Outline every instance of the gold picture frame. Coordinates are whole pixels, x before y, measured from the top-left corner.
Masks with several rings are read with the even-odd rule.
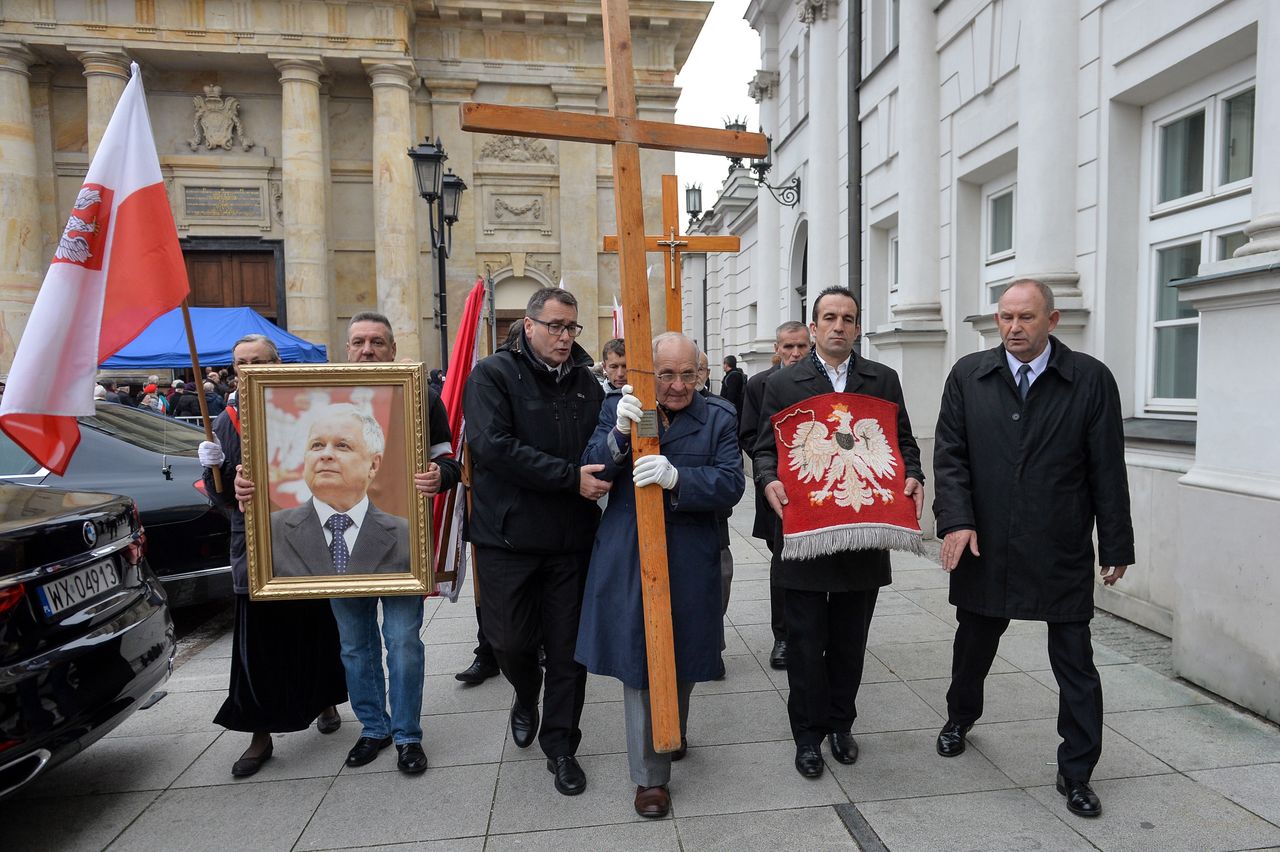
[[[248,365],[238,368],[244,475],[256,484],[245,518],[250,598],[259,600],[427,594],[434,588],[429,502],[414,489],[413,472],[424,470],[428,439],[422,364],[404,362],[367,364]],[[331,543],[340,530],[344,540],[336,547]]]

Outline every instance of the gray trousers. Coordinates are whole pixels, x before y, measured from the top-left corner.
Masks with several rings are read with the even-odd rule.
[[[631,779],[639,786],[650,787],[668,784],[671,772],[671,753],[657,753],[654,749],[649,697],[649,691],[630,688],[623,685],[623,698],[629,765]],[[686,730],[690,696],[694,686],[694,682],[677,682],[678,701],[682,738]]]

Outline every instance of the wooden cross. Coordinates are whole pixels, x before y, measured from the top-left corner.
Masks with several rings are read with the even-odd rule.
[[[736,252],[740,251],[740,239],[735,236],[693,236],[680,234],[677,175],[662,175],[663,222],[663,235],[645,237],[645,246],[647,251],[663,253],[667,256],[664,263],[666,291],[666,327],[668,331],[682,331],[681,280],[681,255],[685,253],[719,252],[723,251]],[[603,241],[603,247],[606,252],[618,252],[618,237],[608,234]]]
[[[632,446],[635,457],[659,453],[652,353],[647,341],[651,336],[645,251],[643,195],[640,170],[640,148],[759,158],[766,157],[768,142],[762,134],[675,125],[638,119],[627,0],[601,0],[609,115],[586,115],[552,110],[471,103],[461,104],[461,128],[470,131],[612,145],[615,206],[619,232],[621,287],[626,326],[640,343],[628,352],[628,377],[645,409],[644,425],[633,428]],[[636,490],[638,536],[654,747],[659,752],[678,750],[681,739],[672,630],[663,497],[661,487],[647,486]]]

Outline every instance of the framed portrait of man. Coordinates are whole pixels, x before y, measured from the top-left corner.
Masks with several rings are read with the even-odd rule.
[[[433,587],[429,503],[414,489],[413,472],[423,469],[428,438],[421,365],[410,363],[245,366],[241,371],[240,402],[244,475],[255,483],[254,496],[244,515],[250,592],[252,599],[273,599],[427,594]]]

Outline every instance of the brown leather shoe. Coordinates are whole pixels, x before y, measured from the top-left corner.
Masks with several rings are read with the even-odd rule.
[[[636,813],[647,818],[662,818],[668,815],[670,808],[670,796],[664,784],[659,786],[649,787],[637,786],[634,805]]]

